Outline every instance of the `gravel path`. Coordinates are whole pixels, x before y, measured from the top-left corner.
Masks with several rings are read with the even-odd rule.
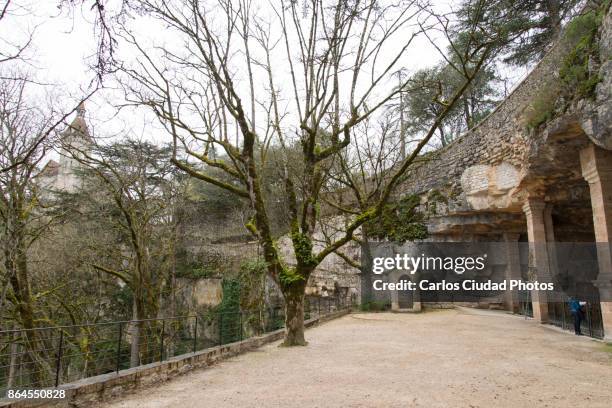
[[[604,350],[603,344],[589,339],[555,331],[519,317],[500,313],[460,309],[415,314],[353,314],[306,331],[309,346],[289,349],[277,347],[278,343],[222,362],[213,368],[195,371],[154,388],[139,391],[107,406],[115,408],[138,407],[148,408],[169,407],[429,407],[612,407],[612,352]]]

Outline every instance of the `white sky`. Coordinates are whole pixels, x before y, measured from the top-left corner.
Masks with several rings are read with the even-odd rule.
[[[34,41],[28,53],[31,65],[29,69],[40,80],[52,83],[51,87],[60,92],[68,102],[81,96],[91,85],[95,78],[95,73],[90,68],[96,48],[96,40],[94,36],[94,13],[89,9],[91,1],[85,0],[85,6],[77,7],[71,12],[67,9],[58,9],[58,0],[14,0],[21,7],[18,11],[19,15],[11,16],[0,24],[0,40],[16,42],[22,41],[28,32],[34,30]],[[96,134],[109,135],[118,134],[129,129],[135,135],[143,135],[147,138],[160,141],[169,139],[160,128],[158,124],[152,124],[149,116],[143,112],[128,111],[117,115],[113,105],[122,103],[121,93],[111,90],[103,90],[95,95],[87,105],[87,119]],[[441,58],[423,38],[411,48],[405,62],[411,71],[433,64]],[[167,39],[163,30],[138,17],[130,23],[138,33],[151,38],[154,43],[173,41],[172,37]],[[447,1],[440,1],[439,7],[448,7]],[[523,72],[513,73],[522,76]],[[119,51],[125,53],[125,47]],[[1,7],[5,0],[0,0]],[[114,6],[111,0],[109,7]]]
[[[96,40],[94,36],[94,14],[89,8],[90,2],[86,0],[85,4],[70,11],[67,7],[59,8],[59,0],[16,0],[17,13],[0,22],[0,39],[17,44],[23,43],[30,32],[34,32],[33,41],[26,54],[28,64],[20,64],[38,80],[50,84],[45,88],[54,94],[60,94],[66,108],[71,109],[81,97],[91,91],[97,75],[90,67],[95,62]],[[121,103],[120,94],[111,90],[100,90],[86,104],[88,121],[94,132],[106,135],[112,135],[129,128],[138,133],[143,132],[144,115],[134,115],[133,112],[117,115],[114,103]],[[0,7],[4,4],[4,0],[0,0]]]

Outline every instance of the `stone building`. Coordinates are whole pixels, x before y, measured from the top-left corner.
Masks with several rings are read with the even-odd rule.
[[[60,137],[59,162],[52,159],[47,162],[37,177],[39,183],[42,189],[43,198],[49,198],[53,193],[58,191],[72,193],[76,192],[78,188],[82,185],[82,178],[79,173],[83,166],[75,157],[80,152],[87,152],[90,150],[92,143],[91,137],[85,119],[85,111],[84,102],[77,108],[77,115],[67,128],[61,133]]]
[[[432,196],[445,198],[437,201],[435,214],[431,214],[428,221],[429,241],[444,242],[497,241],[506,245],[506,277],[545,281],[553,279],[558,271],[563,254],[557,254],[549,243],[591,243],[596,255],[597,271],[591,280],[595,310],[603,326],[603,338],[612,342],[612,151],[612,17],[609,12],[601,25],[598,47],[600,65],[590,66],[601,79],[592,98],[578,98],[552,119],[534,129],[526,127],[526,120],[534,109],[534,101],[546,92],[560,76],[559,68],[569,51],[562,43],[555,45],[537,66],[487,118],[475,128],[413,167],[398,191],[399,195],[415,194],[421,197],[422,207],[426,208]],[[545,323],[554,321],[555,306],[543,291],[533,291],[530,300],[534,319]],[[509,310],[518,311],[518,299],[509,293],[503,303]],[[370,282],[365,281],[362,290],[369,291]],[[398,308],[397,294],[391,302]]]

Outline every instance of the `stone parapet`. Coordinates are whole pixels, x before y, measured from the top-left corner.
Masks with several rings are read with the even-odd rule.
[[[137,389],[153,385],[186,373],[195,369],[209,367],[220,361],[258,348],[269,343],[282,339],[284,335],[284,329],[280,329],[261,336],[253,337],[242,341],[236,342],[170,358],[166,360],[124,370],[114,373],[105,374],[62,385],[57,389],[66,390],[66,398],[59,400],[29,400],[0,402],[0,408],[23,408],[46,407],[63,408],[88,407],[95,406],[95,404],[113,399]],[[350,313],[349,308],[305,321],[305,327],[311,327],[338,318]]]

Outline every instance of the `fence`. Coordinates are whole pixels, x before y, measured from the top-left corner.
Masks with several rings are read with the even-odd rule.
[[[171,357],[241,340],[279,329],[284,327],[284,307],[276,307],[266,309],[218,313],[197,316],[188,316],[89,324],[0,331],[0,397],[10,389],[54,387],[81,379],[167,359]],[[335,298],[306,297],[304,307],[305,319],[319,317],[351,306],[345,299]]]
[[[598,301],[588,300],[583,307],[583,318],[581,322],[581,333],[590,337],[603,339],[604,334],[603,321],[601,311],[601,305]],[[574,319],[567,302],[552,302],[548,304],[548,314],[549,322],[554,325],[560,327],[565,330],[574,330],[573,319]]]
[[[583,307],[584,312],[581,324],[581,332],[590,337],[603,339],[604,333],[601,305],[598,298],[586,299],[586,303]],[[550,300],[547,305],[548,309],[548,322],[565,330],[574,330],[573,321],[573,316],[570,311],[566,297],[562,294],[556,292],[550,295]],[[527,291],[519,291],[519,313],[526,317],[533,317],[533,310],[531,297],[531,293]]]
[[[518,291],[519,307],[519,313],[525,316],[525,318],[529,317],[533,317],[533,306],[531,296],[531,291],[526,291],[520,290],[522,291]]]

